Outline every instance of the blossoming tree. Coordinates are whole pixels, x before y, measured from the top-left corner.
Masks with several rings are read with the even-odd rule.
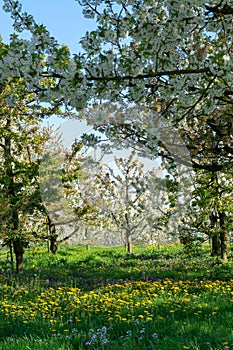
[[[233,145],[232,134],[233,129],[232,116],[233,93],[232,40],[232,22],[233,4],[227,0],[219,0],[208,2],[203,0],[185,1],[180,0],[152,1],[135,1],[79,0],[85,16],[96,21],[98,29],[87,33],[81,41],[85,53],[71,56],[67,47],[59,45],[49,34],[45,27],[37,25],[32,17],[23,12],[18,1],[4,0],[4,7],[11,15],[14,21],[14,28],[19,32],[26,29],[31,32],[31,39],[23,42],[19,36],[13,34],[8,48],[2,48],[0,55],[0,84],[10,77],[17,78],[23,77],[27,84],[27,89],[36,93],[38,101],[51,103],[55,105],[63,104],[78,111],[91,106],[98,109],[98,113],[91,115],[85,111],[84,115],[96,129],[142,147],[147,154],[156,156],[161,155],[170,162],[174,159],[196,169],[203,169],[208,172],[229,172],[232,166]],[[153,120],[161,117],[175,126],[183,139],[190,155],[190,159],[173,153],[154,131]],[[217,142],[211,142],[217,136]],[[135,118],[128,118],[131,113]]]

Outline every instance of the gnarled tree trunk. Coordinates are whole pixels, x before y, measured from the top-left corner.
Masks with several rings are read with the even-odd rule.
[[[56,229],[55,224],[52,219],[51,219],[49,215],[47,215],[48,222],[49,236],[50,247],[50,251],[54,254],[57,252],[58,246],[58,240],[57,242],[58,235],[56,233]]]

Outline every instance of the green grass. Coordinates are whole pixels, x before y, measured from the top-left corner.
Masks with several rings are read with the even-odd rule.
[[[232,256],[227,264],[223,264],[215,258],[209,257],[208,248],[202,249],[192,258],[185,255],[181,247],[165,246],[159,250],[155,247],[135,247],[133,255],[126,254],[122,247],[118,248],[91,247],[88,252],[83,246],[60,246],[56,256],[48,252],[46,247],[40,246],[29,248],[25,255],[25,271],[19,280],[10,272],[6,249],[0,251],[0,349],[14,350],[41,349],[109,349],[150,350],[154,349],[169,350],[193,349],[197,350],[216,349],[214,350],[233,349],[233,297]]]

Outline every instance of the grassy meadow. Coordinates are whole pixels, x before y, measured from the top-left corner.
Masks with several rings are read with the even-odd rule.
[[[13,350],[44,350],[81,349],[172,350],[190,349],[201,350],[214,350],[233,349],[233,268],[231,255],[228,263],[223,265],[218,259],[209,256],[207,247],[201,249],[192,257],[187,256],[179,246],[164,246],[159,249],[155,246],[141,247],[134,247],[134,254],[126,254],[123,248],[114,248],[92,247],[87,251],[84,246],[63,246],[59,247],[58,255],[51,255],[45,246],[31,246],[25,254],[24,273],[20,279],[15,277],[10,270],[8,252],[5,248],[0,251],[0,349]]]

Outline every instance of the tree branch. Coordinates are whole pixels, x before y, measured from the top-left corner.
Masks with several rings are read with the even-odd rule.
[[[89,73],[92,76],[88,77],[84,77],[88,81],[115,81],[120,82],[118,81],[133,80],[140,80],[144,79],[153,78],[164,76],[178,75],[193,74],[197,74],[210,73],[212,74],[209,68],[207,66],[206,68],[194,69],[178,69],[163,71],[162,72],[156,71],[157,72],[152,71],[147,73],[141,74],[139,74],[135,76],[130,75],[118,76],[94,76]],[[84,78],[76,78],[77,81],[81,82]]]

